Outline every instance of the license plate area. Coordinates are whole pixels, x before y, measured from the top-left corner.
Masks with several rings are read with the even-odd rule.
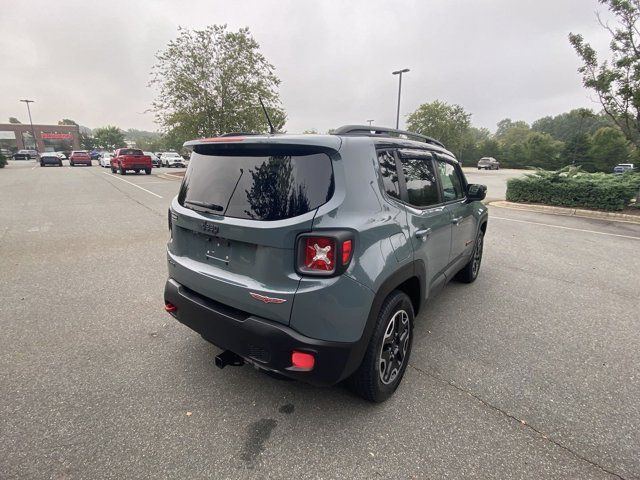
[[[206,261],[219,265],[224,265],[228,267],[231,256],[231,250],[232,248],[231,241],[226,239],[214,236],[211,236],[196,232],[196,235],[202,244],[203,255]]]

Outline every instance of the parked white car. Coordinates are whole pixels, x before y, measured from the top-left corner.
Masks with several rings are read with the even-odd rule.
[[[163,152],[160,158],[161,158],[162,164],[166,167],[186,167],[186,162],[181,155],[175,152]]]
[[[113,154],[109,152],[103,152],[100,157],[99,160],[99,164],[101,167],[110,168],[111,164],[111,159],[113,156]]]

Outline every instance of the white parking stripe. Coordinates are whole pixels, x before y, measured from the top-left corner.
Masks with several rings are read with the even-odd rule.
[[[569,227],[562,226],[542,223],[515,219],[502,217],[491,215],[490,219],[502,220],[529,224],[549,227],[562,229],[582,232],[616,237],[632,239],[636,240],[640,240],[640,237],[603,232]]]
[[[130,182],[119,177],[114,174],[106,172],[102,172],[103,174],[108,175],[111,177],[119,180],[129,184],[142,190],[146,192],[159,198],[163,198],[163,197],[140,186],[132,182]]]

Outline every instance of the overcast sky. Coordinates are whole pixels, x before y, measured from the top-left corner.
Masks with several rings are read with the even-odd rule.
[[[298,132],[313,128],[323,131],[337,126],[374,119],[377,125],[394,126],[398,80],[390,72],[404,67],[412,70],[404,77],[401,115],[406,115],[422,103],[438,99],[462,105],[471,114],[474,125],[495,130],[495,124],[504,117],[528,121],[580,107],[598,108],[591,94],[583,89],[577,69],[578,61],[566,38],[570,31],[583,34],[597,48],[605,52],[609,40],[596,21],[595,12],[604,8],[594,0],[262,0],[44,1],[18,0],[3,3],[0,27],[0,124],[12,116],[28,121],[22,98],[31,98],[34,123],[54,123],[65,117],[92,128],[112,124],[125,128],[157,130],[152,113],[146,113],[155,94],[147,85],[155,53],[176,36],[177,25],[195,28],[226,22],[232,30],[248,26],[282,81],[280,94],[288,116],[287,131]]]

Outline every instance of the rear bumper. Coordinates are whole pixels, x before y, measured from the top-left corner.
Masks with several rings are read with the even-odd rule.
[[[123,163],[122,167],[128,170],[141,170],[150,169],[152,168],[152,164],[131,164]]]
[[[221,349],[229,350],[261,368],[278,372],[288,377],[316,385],[332,385],[339,382],[356,369],[361,358],[357,343],[333,342],[309,338],[286,326],[233,308],[207,298],[192,291],[170,278],[166,283],[164,295],[165,301],[175,305],[176,309],[171,315]],[[310,371],[302,371],[294,369],[291,364],[291,354],[293,350],[311,353],[315,356],[315,368]]]

